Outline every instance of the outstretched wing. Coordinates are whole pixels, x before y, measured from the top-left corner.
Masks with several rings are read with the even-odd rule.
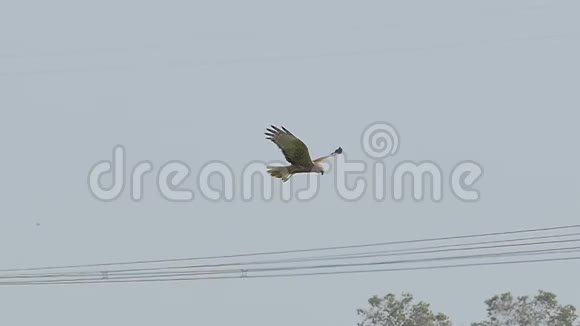
[[[319,163],[325,160],[335,156],[342,153],[342,151],[343,151],[341,147],[338,147],[334,152],[329,155],[318,158],[314,160],[314,163]]]
[[[279,128],[271,125],[271,128],[267,128],[267,132],[265,134],[268,139],[275,143],[281,150],[285,158],[290,164],[303,167],[311,167],[313,164],[307,146],[299,139],[284,127]]]

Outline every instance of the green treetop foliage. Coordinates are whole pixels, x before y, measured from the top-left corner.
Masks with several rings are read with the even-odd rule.
[[[429,304],[423,302],[413,303],[413,295],[405,293],[399,301],[394,294],[389,294],[383,297],[374,296],[368,300],[371,308],[365,309],[358,309],[357,312],[363,318],[362,322],[358,323],[359,326],[450,326],[452,325],[447,316],[443,314],[436,314],[431,311]]]
[[[539,290],[539,294],[532,298],[525,296],[515,298],[510,292],[497,295],[486,301],[488,316],[488,320],[481,322],[472,324],[472,326],[573,326],[577,316],[575,307],[570,305],[560,305],[555,294]]]
[[[573,326],[578,317],[575,307],[571,305],[561,305],[558,301],[557,296],[550,292],[541,291],[534,297],[525,296],[515,297],[509,292],[497,295],[485,301],[487,308],[487,320],[471,324],[471,326]],[[368,300],[370,307],[357,310],[358,315],[362,317],[362,321],[357,326],[453,326],[446,314],[432,312],[430,305],[424,302],[414,303],[412,294],[404,293],[399,300],[394,294],[388,294],[383,297],[374,296]]]

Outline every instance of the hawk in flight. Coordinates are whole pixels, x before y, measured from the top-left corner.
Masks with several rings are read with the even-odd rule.
[[[300,173],[319,173],[323,176],[324,172],[321,162],[327,159],[342,153],[342,148],[340,147],[331,154],[312,160],[307,147],[302,141],[284,127],[279,128],[275,126],[270,126],[265,134],[270,141],[277,145],[290,165],[277,167],[269,166],[267,171],[272,177],[281,179],[285,183],[292,175]]]

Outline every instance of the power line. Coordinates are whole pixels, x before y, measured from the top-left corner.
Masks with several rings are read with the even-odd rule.
[[[550,262],[563,261],[580,260],[580,256],[575,256],[571,257],[558,258],[546,259],[524,260],[500,262],[478,263],[462,264],[444,265],[420,267],[398,268],[383,269],[363,270],[348,271],[328,272],[303,273],[301,274],[283,274],[264,276],[248,276],[248,278],[257,278],[290,277],[322,275],[352,274],[358,273],[381,272],[406,271],[420,270],[441,269],[461,267],[487,266],[496,265],[504,265],[528,263]]]
[[[520,230],[512,231],[475,234],[443,237],[396,241],[361,244],[341,246],[324,247],[304,249],[299,249],[279,251],[258,252],[239,254],[215,256],[209,256],[182,258],[150,260],[140,260],[125,262],[117,262],[90,264],[67,265],[42,267],[4,269],[3,268],[0,272],[12,272],[35,271],[59,269],[80,268],[97,267],[130,265],[162,263],[190,261],[203,260],[208,260],[262,256],[314,252],[374,247],[407,244],[432,242],[450,240],[457,240],[475,238],[510,235],[526,233],[552,231],[568,229],[580,228],[580,225],[569,225],[567,226],[562,226]]]
[[[138,280],[179,279],[186,277],[206,278],[241,277],[268,277],[284,274],[299,274],[341,272],[355,268],[369,268],[387,265],[402,265],[407,269],[409,264],[431,265],[436,262],[462,260],[484,261],[490,259],[503,259],[521,256],[559,255],[580,252],[580,246],[562,247],[566,243],[580,242],[580,232],[551,234],[542,234],[524,237],[510,237],[522,233],[543,232],[579,228],[580,224],[565,226],[444,237],[318,248],[252,253],[222,256],[215,256],[114,263],[58,266],[6,270],[0,271],[0,285],[43,284],[77,284],[74,282],[133,282]],[[215,263],[173,266],[167,263],[200,260],[227,259],[256,256],[286,255],[300,253],[298,257],[237,261],[224,261]],[[400,245],[413,243],[430,243],[429,246],[410,247],[376,251],[368,250],[349,253],[350,249]],[[495,236],[503,238],[483,241],[439,244],[435,242]],[[146,264],[166,263],[165,266],[146,267],[122,269],[118,266],[132,266]],[[303,256],[305,254],[332,250],[339,252],[331,254],[316,254]],[[469,252],[464,255],[441,256],[442,253]],[[530,250],[510,251],[505,249],[532,247],[537,247]],[[40,271],[64,269],[66,270],[47,274]],[[385,257],[402,257],[395,260],[381,260]],[[107,269],[115,265],[118,269]],[[67,270],[74,267],[81,270]],[[92,269],[99,266],[100,270]]]
[[[483,266],[504,265],[565,261],[571,261],[580,260],[580,256],[544,259],[524,260],[497,262],[458,264],[441,265],[420,267],[393,268],[383,269],[366,269],[346,271],[317,272],[307,273],[295,273],[283,274],[246,276],[245,278],[257,279],[258,278],[281,278],[329,275],[370,273],[379,272],[414,271],[419,270],[447,269],[452,268]],[[192,277],[174,278],[152,279],[113,280],[98,280],[76,281],[67,281],[51,282],[47,281],[31,282],[0,282],[0,286],[53,285],[86,284],[113,283],[132,283],[155,282],[169,282],[186,281],[209,280],[240,279],[240,276],[217,276],[215,277]]]
[[[389,261],[376,261],[360,263],[332,264],[311,266],[307,265],[279,267],[241,269],[209,270],[196,270],[184,272],[172,273],[165,273],[161,272],[134,274],[127,274],[119,276],[112,276],[110,279],[102,277],[92,277],[50,280],[42,280],[42,277],[37,277],[41,280],[23,281],[8,281],[0,282],[0,285],[20,285],[24,283],[33,284],[66,284],[80,282],[93,282],[106,283],[109,281],[114,281],[118,282],[123,281],[132,282],[136,280],[174,279],[176,277],[202,275],[228,275],[240,273],[247,278],[247,272],[256,273],[273,273],[312,270],[325,269],[341,269],[355,267],[367,267],[388,265],[405,264],[426,263],[440,261],[493,258],[500,258],[518,256],[528,256],[580,252],[580,246],[575,247],[559,248],[495,253],[490,253],[473,255],[453,256]],[[269,275],[278,275],[276,274],[266,274]],[[15,278],[23,278],[17,276]],[[58,277],[54,275],[51,277]]]
[[[580,242],[580,238],[536,242],[518,243],[512,242],[526,240],[567,237],[576,235],[580,235],[580,233],[567,234],[499,240],[479,242],[475,242],[464,244],[457,244],[442,246],[413,248],[409,249],[400,249],[388,251],[376,251],[345,254],[341,254],[330,256],[310,256],[298,258],[237,262],[233,262],[214,264],[176,266],[107,270],[110,275],[118,273],[125,275],[130,272],[156,271],[221,267],[243,266],[311,262],[337,260],[347,260],[395,256],[418,255],[464,251],[470,251],[519,247],[540,246],[560,244],[576,242]],[[66,272],[47,274],[19,274],[0,275],[0,279],[5,278],[41,276],[46,277],[72,276],[93,275],[101,272],[89,271],[82,271],[80,272]],[[502,243],[505,242],[510,242],[510,244],[506,244],[486,246],[473,246],[480,244],[489,244]],[[422,250],[431,248],[442,248],[433,250]]]

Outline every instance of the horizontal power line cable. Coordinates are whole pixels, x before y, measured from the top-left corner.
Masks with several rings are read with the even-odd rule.
[[[230,266],[262,265],[273,264],[321,261],[336,260],[345,260],[394,256],[414,255],[440,253],[459,251],[476,250],[497,249],[510,247],[535,246],[576,242],[580,242],[580,238],[575,239],[527,243],[519,244],[499,245],[462,248],[454,248],[431,250],[422,250],[403,252],[377,252],[350,254],[330,256],[320,256],[322,257],[313,256],[302,258],[296,258],[273,260],[254,261],[216,264],[192,265],[161,267],[136,269],[114,270],[110,270],[111,273],[119,273],[139,271],[164,270],[195,268],[225,267]]]
[[[474,245],[485,244],[502,243],[507,242],[512,243],[518,241],[526,241],[538,239],[559,238],[580,235],[580,233],[570,233],[566,234],[509,239],[458,244],[428,247],[420,247],[382,251],[375,251],[333,255],[327,256],[309,256],[301,258],[295,258],[274,260],[252,261],[230,263],[195,265],[160,267],[147,268],[127,269],[107,270],[108,273],[117,273],[141,271],[164,270],[191,268],[201,268],[269,264],[278,263],[286,263],[324,260],[351,259],[357,259],[371,257],[398,256],[408,254],[420,254],[442,252],[455,251],[476,250],[523,246],[540,245],[574,242],[580,241],[580,239],[538,242],[530,242],[518,244],[477,247],[469,247]],[[16,274],[0,275],[0,278],[5,277],[13,277],[19,275],[48,275],[79,275],[89,273],[95,273],[95,271],[81,271],[77,272],[68,272],[44,274]],[[433,248],[442,248],[442,250],[434,250],[420,251],[423,249],[430,249]]]
[[[122,275],[126,275],[131,272],[157,271],[170,270],[221,267],[264,265],[292,263],[324,261],[335,260],[347,260],[396,256],[430,254],[451,252],[483,250],[533,246],[540,246],[560,244],[576,242],[580,242],[580,238],[536,242],[516,243],[512,242],[523,239],[527,240],[534,239],[532,236],[527,238],[481,242],[479,243],[498,243],[510,241],[510,244],[506,244],[487,246],[481,246],[473,247],[476,243],[469,243],[467,248],[459,247],[461,244],[450,245],[446,248],[431,250],[419,250],[427,247],[417,248],[417,250],[401,252],[397,250],[390,251],[349,254],[330,256],[311,256],[300,258],[238,262],[215,264],[176,266],[129,269],[105,270],[110,275],[117,274]],[[99,274],[103,271],[92,271],[87,271],[37,274],[16,274],[0,275],[0,279],[7,278],[24,277],[47,277],[78,276]],[[548,237],[566,237],[578,234],[564,234],[562,235],[553,235]],[[544,239],[548,236],[536,237]]]
[[[329,275],[362,273],[375,272],[411,271],[416,270],[421,270],[440,269],[462,267],[484,266],[517,264],[526,263],[555,262],[553,261],[567,261],[580,260],[580,256],[571,256],[573,257],[553,258],[543,259],[511,261],[498,262],[478,263],[459,264],[447,265],[442,265],[419,267],[398,268],[363,270],[345,271],[325,272],[302,273],[269,275],[259,276],[247,276],[247,278],[262,278],[285,277],[292,276],[296,277],[301,276]]]
[[[30,282],[25,281],[19,282],[0,282],[0,286],[28,286],[51,285],[95,284],[108,283],[142,283],[165,282],[195,281],[206,280],[218,280],[246,278],[250,279],[267,278],[283,278],[330,275],[371,273],[386,272],[408,271],[446,269],[466,267],[475,267],[501,265],[509,265],[535,263],[541,263],[563,261],[573,261],[580,260],[580,256],[573,256],[569,257],[536,259],[530,260],[522,260],[495,262],[455,264],[415,267],[392,268],[384,269],[367,269],[343,271],[316,272],[302,273],[293,273],[269,275],[251,275],[243,277],[237,276],[192,277],[169,278],[151,279],[111,280],[94,280],[72,281],[64,281],[52,282],[48,281]]]
[[[324,251],[373,247],[394,245],[454,240],[510,235],[525,233],[552,231],[577,228],[580,228],[580,225],[568,225],[562,226],[499,232],[476,234],[431,238],[408,240],[383,242],[352,245],[313,248],[278,251],[256,252],[239,254],[215,256],[207,256],[183,258],[148,260],[141,260],[125,262],[119,262],[88,264],[69,265],[40,267],[4,269],[0,269],[0,272],[10,272],[33,271],[59,269],[94,267],[115,266],[160,263],[207,260],[261,256]]]
[[[575,233],[571,233],[551,235],[541,236],[537,236],[518,238],[474,242],[451,244],[432,246],[428,246],[407,248],[399,249],[383,250],[366,252],[367,253],[377,253],[375,254],[386,253],[411,252],[420,250],[433,249],[439,249],[450,248],[465,247],[482,245],[486,244],[505,243],[509,243],[525,241],[546,239],[559,238],[569,237],[576,236],[580,236],[580,231]],[[343,257],[353,255],[357,255],[360,253],[349,253],[345,254],[341,254],[322,256],[323,257],[335,257],[339,256]]]
[[[482,254],[475,255],[453,256],[415,259],[391,261],[387,261],[339,264],[306,266],[295,266],[267,268],[234,269],[202,271],[196,271],[173,273],[147,273],[136,275],[127,275],[106,277],[109,280],[126,280],[143,279],[168,278],[179,276],[209,275],[235,274],[239,273],[247,275],[247,273],[265,273],[306,270],[325,269],[332,269],[354,267],[363,267],[387,265],[422,263],[440,261],[491,258],[498,258],[518,256],[526,256],[580,252],[580,246],[572,247],[548,249]],[[54,282],[58,283],[63,282],[94,281],[105,279],[100,276],[98,277],[93,277],[53,280],[45,280],[27,281],[34,283],[40,282],[47,283]],[[10,282],[3,281],[0,285],[8,285]]]

